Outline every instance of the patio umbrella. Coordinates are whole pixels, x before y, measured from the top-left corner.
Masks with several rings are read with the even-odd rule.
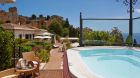
[[[52,37],[48,36],[36,36],[33,38],[44,39],[50,39]]]
[[[37,34],[41,36],[46,36],[46,35],[50,36],[55,35],[48,32],[43,32],[45,33]]]
[[[64,38],[63,37],[59,39],[63,40],[67,39],[70,40],[76,40],[80,39],[76,37],[72,37]]]
[[[51,39],[50,38],[52,37],[48,36],[43,36],[43,38]]]

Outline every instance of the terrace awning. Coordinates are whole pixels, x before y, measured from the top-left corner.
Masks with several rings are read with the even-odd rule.
[[[48,32],[43,32],[45,33],[38,34],[36,35],[43,36],[50,36],[55,35]]]
[[[78,40],[80,38],[75,37],[63,38],[63,37],[59,39],[63,40],[67,40],[65,39],[72,40]]]
[[[52,37],[48,36],[36,36],[33,38],[42,39],[50,39]]]

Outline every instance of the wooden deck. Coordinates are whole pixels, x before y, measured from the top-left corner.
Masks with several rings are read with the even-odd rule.
[[[63,70],[61,69],[57,69],[55,70],[48,70],[40,71],[40,78],[63,78]]]
[[[53,69],[51,70],[58,69],[62,69],[63,65],[62,66],[63,62],[63,52],[59,52],[59,48],[55,48],[51,50],[50,53],[50,58],[48,63],[46,64],[45,69],[49,70]]]
[[[64,52],[63,61],[63,69],[52,69],[40,71],[40,77],[38,78],[77,78],[75,76],[70,73],[68,65],[67,56],[66,52]]]
[[[38,78],[77,78],[71,74],[69,70],[67,58],[67,53],[65,52],[61,52],[57,51],[60,49],[57,48],[55,48],[51,50],[50,55],[51,53],[50,60],[47,64],[46,63],[45,70],[41,70],[40,73],[40,77]],[[60,43],[59,45],[61,45]]]

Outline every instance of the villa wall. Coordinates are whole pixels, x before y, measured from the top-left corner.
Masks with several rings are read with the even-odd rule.
[[[14,34],[15,38],[28,39],[33,40],[35,35],[36,33],[37,35],[36,30],[40,31],[38,30],[40,29],[37,29],[31,28],[25,25],[21,25],[15,24],[7,23],[2,25],[5,30],[12,31]]]
[[[15,38],[17,38],[28,39],[32,40],[34,39],[35,31],[25,30],[13,30],[15,31],[14,36],[15,34]],[[27,37],[28,35],[28,38]]]

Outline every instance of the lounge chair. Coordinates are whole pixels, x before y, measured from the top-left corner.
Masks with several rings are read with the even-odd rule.
[[[25,52],[25,53],[22,53],[23,58],[26,59],[29,62],[31,63],[32,62],[34,64],[34,66],[36,66],[35,75],[38,76],[41,74],[39,73],[40,61],[39,58],[37,56],[36,57],[34,52]],[[31,61],[31,62],[30,61]]]
[[[65,45],[61,45],[59,48],[59,52],[64,52],[66,50],[64,46]]]
[[[60,45],[55,45],[54,43],[53,47],[56,48],[60,47],[58,46]]]

